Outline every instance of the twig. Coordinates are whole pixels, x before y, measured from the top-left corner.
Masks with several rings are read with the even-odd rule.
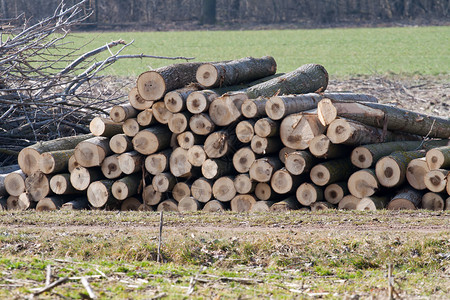
[[[46,272],[46,278],[45,285],[47,286],[51,284],[52,271],[51,270],[51,265],[47,265]]]
[[[52,289],[57,286],[62,284],[68,280],[68,277],[63,277],[56,281],[55,281],[49,285],[46,286],[34,292],[33,295],[36,296],[48,291]]]
[[[388,298],[391,300],[395,299],[394,298],[394,285],[393,287],[394,282],[392,274],[392,265],[390,262],[388,265]]]
[[[91,300],[92,299],[96,299],[97,297],[91,288],[89,283],[86,277],[82,277],[81,280],[81,282],[85,288],[88,293],[88,294]]]
[[[163,211],[160,212],[160,217],[159,234],[158,248],[157,255],[157,261],[158,263],[161,262],[161,249],[162,239],[163,221]]]

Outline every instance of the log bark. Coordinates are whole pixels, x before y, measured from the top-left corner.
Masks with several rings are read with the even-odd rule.
[[[192,212],[201,210],[202,206],[200,202],[192,197],[185,197],[179,201],[178,204],[178,211],[181,212]]]
[[[250,210],[250,212],[265,213],[270,212],[270,208],[274,203],[275,205],[276,201],[256,201],[256,202],[252,207]]]
[[[208,114],[204,113],[200,113],[202,114],[197,114],[192,116],[189,121],[189,124],[190,130],[196,134],[201,135],[208,135],[214,131],[215,129],[215,125],[213,121],[211,119]]]
[[[50,187],[50,183],[51,175],[47,175],[39,171],[38,171],[28,176],[25,180],[25,188],[26,192],[30,195],[32,201],[37,202],[47,196],[52,194]]]
[[[142,194],[143,203],[148,206],[152,206],[157,205],[161,202],[162,198],[162,193],[159,192],[155,190],[152,184],[148,185],[149,186],[144,187]]]
[[[242,115],[247,118],[254,118],[263,117],[267,115],[265,108],[269,99],[259,97],[261,98],[253,99],[248,99],[243,102],[241,107]]]
[[[77,162],[84,167],[89,167],[100,166],[104,159],[108,156],[112,154],[112,152],[109,146],[109,139],[106,137],[95,137],[90,139],[80,142],[75,148],[74,154]]]
[[[18,170],[8,174],[4,177],[4,187],[7,193],[8,194],[12,196],[17,196],[17,197],[24,192],[25,192],[25,181],[26,177],[25,173],[21,170]]]
[[[417,158],[410,161],[407,168],[406,173],[406,178],[409,184],[414,188],[418,190],[422,190],[426,189],[426,187],[424,179],[426,174],[430,171],[425,157],[421,157],[423,158]]]
[[[204,206],[202,210],[202,211],[209,212],[221,212],[225,210],[225,205],[221,202],[217,200],[209,200]]]
[[[128,98],[129,102],[135,109],[140,110],[150,109],[155,101],[148,101],[143,98],[139,93],[137,87],[133,87],[130,91],[128,95]]]
[[[168,122],[172,114],[165,106],[164,102],[163,101],[159,101],[159,102],[154,103],[152,107],[153,116],[159,124],[168,124]]]
[[[204,64],[197,68],[196,78],[199,83],[204,86],[210,88],[236,85],[245,82],[249,82],[272,75],[276,73],[277,66],[274,58],[266,55],[265,57],[259,58],[248,57],[233,61],[213,63]]]
[[[363,197],[356,207],[356,210],[375,211],[378,209],[384,209],[389,201],[389,197],[387,196],[380,196],[378,197],[373,196],[369,197]]]
[[[349,193],[347,185],[347,181],[339,182],[331,184],[327,186],[326,187],[324,191],[324,197],[326,201],[332,204],[338,204],[341,199]]]
[[[235,176],[234,181],[233,181],[236,192],[240,194],[249,194],[254,193],[257,182],[252,180],[248,174],[240,174]]]
[[[202,164],[201,171],[202,173],[205,178],[210,179],[217,179],[220,177],[233,173],[233,166],[232,162],[226,160],[218,159],[208,159]]]
[[[67,171],[68,169],[68,163],[71,156],[74,155],[74,149],[69,150],[64,150],[48,152],[42,153],[39,162],[39,169],[45,174],[57,173]]]
[[[274,172],[274,173],[271,179],[270,184],[272,188],[276,193],[281,194],[293,193],[300,185],[306,181],[307,177],[305,176],[292,175],[286,168],[282,168]]]
[[[425,186],[432,192],[439,193],[439,192],[443,192],[446,190],[448,174],[450,174],[449,170],[442,169],[438,169],[436,170],[432,170],[426,173],[424,179]]]
[[[187,110],[193,114],[197,114],[205,112],[207,112],[211,103],[219,96],[217,93],[211,90],[204,90],[200,91],[196,91],[192,93],[187,97],[186,104]]]
[[[145,158],[145,168],[150,174],[155,175],[165,172],[169,170],[170,162],[169,164],[170,158],[170,156],[172,152],[172,149],[166,149],[161,152],[149,155]]]
[[[338,209],[343,210],[356,210],[357,208],[357,207],[361,201],[361,199],[356,197],[352,195],[346,195],[339,201],[338,205]]]
[[[220,201],[225,202],[231,201],[235,196],[236,194],[236,190],[234,185],[233,178],[232,178],[228,176],[224,176],[217,179],[214,183],[212,189],[213,194],[214,198]]]
[[[407,167],[410,161],[416,158],[425,157],[425,151],[408,151],[406,152],[396,152],[382,158],[376,163],[375,168],[376,174],[380,184],[386,187],[394,187],[399,186],[406,181],[406,173]]]
[[[248,173],[250,169],[251,166],[256,159],[257,157],[250,147],[246,147],[239,149],[233,156],[232,162],[235,170],[240,173]]]
[[[327,136],[322,134],[313,138],[309,143],[309,150],[315,157],[327,159],[332,159],[341,157],[346,156],[350,153],[351,149],[352,148],[345,145],[339,144],[333,144]]]
[[[118,105],[114,105],[111,109],[109,115],[111,120],[116,123],[124,122],[125,120],[136,117],[140,111],[134,108],[130,103],[125,103],[127,104]]]
[[[422,209],[424,209],[436,211],[440,211],[444,210],[445,206],[445,199],[446,195],[433,192],[429,192],[423,195],[421,205]]]
[[[74,188],[71,183],[70,180],[70,175],[72,174],[67,173],[63,173],[61,174],[57,174],[53,176],[50,180],[50,186],[51,190],[54,194],[61,195],[78,194],[80,191]]]
[[[192,165],[189,163],[188,158],[188,151],[180,147],[177,147],[172,153],[170,157],[169,163],[170,167],[170,172],[176,177],[189,177],[191,173],[192,169]]]
[[[88,200],[86,196],[81,196],[83,197],[78,197],[63,204],[60,209],[63,210],[82,210],[87,209],[89,208],[89,204]]]
[[[114,198],[121,201],[133,196],[137,194],[138,192],[139,187],[141,183],[142,178],[140,174],[133,174],[128,176],[127,176],[115,181],[114,182],[111,187],[111,191]]]
[[[176,184],[176,180],[175,176],[171,173],[167,172],[163,173],[160,173],[154,176],[152,180],[152,186],[153,184],[155,190],[162,193],[165,192],[171,191],[175,185]]]
[[[309,142],[315,137],[324,133],[326,129],[320,122],[316,114],[302,112],[304,113],[294,114],[290,115],[284,118],[280,126],[280,136],[281,140],[285,146],[293,149],[300,150],[306,150],[309,146]]]
[[[172,113],[177,113],[186,110],[187,106],[187,100],[189,95],[198,90],[197,86],[191,85],[190,86],[172,91],[168,92],[164,97],[164,103],[168,111]]]
[[[124,134],[117,134],[110,138],[109,144],[111,151],[117,154],[122,154],[122,153],[131,151],[133,148],[132,139],[128,136]]]
[[[351,174],[357,170],[352,164],[349,158],[342,158],[328,161],[318,164],[311,169],[310,174],[311,179],[316,185],[323,186],[333,183],[341,181],[348,180]]]
[[[285,199],[281,201],[275,203],[270,207],[270,211],[273,212],[285,212],[293,210],[297,210],[301,208],[301,206],[299,202],[297,201],[295,197],[291,196],[291,197]]]
[[[449,169],[450,167],[450,146],[446,146],[444,147],[440,147],[432,149],[429,150],[426,155],[426,159],[428,166],[430,170],[443,169]]]
[[[185,131],[187,132],[180,133],[177,137],[177,141],[179,146],[184,149],[189,150],[195,145],[197,145],[204,144],[205,140],[205,136],[197,135],[190,131]]]
[[[320,161],[312,155],[307,151],[294,151],[287,154],[284,162],[286,168],[291,174],[296,175],[300,175],[308,172]]]
[[[170,143],[170,138],[168,138],[171,134],[171,133],[167,126],[157,125],[143,130],[138,133],[132,140],[133,145],[134,149],[140,153],[145,155],[149,155],[157,152],[169,147]]]
[[[324,195],[323,190],[322,188],[316,185],[311,183],[306,182],[304,183],[303,183],[297,188],[296,193],[296,198],[298,202],[304,206],[309,206],[313,203],[317,201],[321,201],[324,199]]]
[[[136,117],[138,124],[144,127],[145,127],[156,124],[157,122],[156,118],[154,118],[153,113],[153,109],[152,111],[151,107],[140,112]]]
[[[69,200],[68,198],[64,198],[60,196],[59,197],[53,196],[55,197],[47,197],[42,199],[37,203],[36,207],[36,211],[50,211],[59,210],[62,206],[63,204]]]
[[[188,181],[184,182],[177,182],[174,186],[172,190],[172,198],[178,202],[185,197],[190,197],[191,195],[191,189],[192,183],[191,181]]]
[[[193,145],[188,151],[187,155],[188,157],[188,162],[193,166],[197,167],[201,167],[206,160],[207,156],[203,148],[203,146],[197,145]]]
[[[118,159],[119,167],[121,171],[125,174],[129,175],[136,172],[141,171],[144,164],[144,161],[145,157],[136,151],[132,151],[130,152],[124,153],[119,155],[117,159]]]
[[[234,212],[248,212],[250,211],[252,207],[256,202],[255,198],[251,195],[245,195],[239,194],[241,195],[237,195],[230,201],[231,209]]]
[[[193,183],[191,189],[191,193],[194,198],[203,203],[205,203],[209,201],[212,197],[212,191],[213,181],[209,180],[206,178],[197,178]]]
[[[144,128],[138,123],[137,118],[129,118],[123,122],[122,127],[123,133],[127,136],[132,138],[133,137]]]
[[[172,199],[167,199],[158,204],[156,211],[173,212],[178,212],[178,202]]]
[[[111,137],[117,134],[123,133],[122,127],[123,123],[117,123],[115,122],[110,119],[99,117],[94,117],[91,121],[89,127],[91,133],[95,136]]]
[[[70,177],[70,181],[73,187],[79,191],[83,191],[87,189],[92,182],[99,180],[104,177],[103,176],[102,171],[98,168],[91,168],[77,167],[72,172]]]
[[[397,193],[388,204],[387,207],[388,210],[415,210],[419,208],[421,204],[422,197],[422,193],[414,189],[409,188],[405,188]]]
[[[279,138],[280,137],[269,137],[267,138],[254,135],[251,141],[251,148],[256,154],[263,155],[267,155],[275,153],[278,153],[279,151],[283,146]]]
[[[368,197],[373,195],[380,189],[380,184],[375,173],[375,169],[363,169],[354,173],[349,177],[348,182],[348,188],[351,194],[356,197],[361,198]]]
[[[134,197],[130,197],[122,201],[120,208],[121,211],[138,211],[140,206],[142,205],[142,203],[138,198]]]
[[[253,120],[243,120],[237,124],[235,130],[237,139],[241,142],[244,143],[250,143],[255,133],[254,130],[255,121]]]
[[[112,193],[112,188],[114,181],[107,179],[98,181],[92,182],[89,186],[87,190],[87,197],[90,204],[95,208],[114,208],[118,206],[118,201],[114,197]]]
[[[282,164],[278,157],[264,157],[266,158],[261,158],[254,161],[250,168],[249,173],[250,177],[254,180],[260,182],[269,182],[274,172],[282,167]]]
[[[23,172],[28,175],[34,172],[39,170],[38,162],[41,154],[45,152],[49,152],[53,151],[74,149],[79,143],[83,141],[93,137],[92,133],[87,135],[84,135],[68,137],[61,138],[49,141],[41,142],[38,143],[23,149],[19,152],[18,159],[18,163]]]
[[[171,132],[179,134],[187,130],[189,126],[189,122],[192,115],[190,112],[184,111],[183,112],[175,113],[171,115],[168,121],[168,126]]]
[[[100,167],[102,173],[103,173],[104,177],[108,179],[112,179],[119,178],[122,174],[123,173],[118,160],[119,156],[119,154],[113,154],[113,155],[106,157],[103,161]]]

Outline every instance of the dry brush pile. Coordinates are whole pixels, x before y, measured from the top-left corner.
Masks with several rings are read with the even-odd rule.
[[[337,208],[367,210],[386,209],[428,209],[441,210],[450,208],[450,119],[430,116],[378,103],[375,97],[363,94],[326,92],[329,75],[322,65],[308,64],[286,74],[276,74],[276,61],[271,57],[249,58],[231,61],[204,63],[180,63],[141,73],[129,95],[129,103],[113,106],[108,117],[96,116],[90,122],[91,134],[66,137],[32,145],[19,152],[17,171],[1,171],[0,190],[3,194],[2,207],[7,209],[104,209],[185,211],[282,211],[298,209],[316,210]]]

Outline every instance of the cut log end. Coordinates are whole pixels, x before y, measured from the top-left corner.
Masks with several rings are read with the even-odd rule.
[[[211,64],[202,64],[198,69],[196,75],[196,80],[202,85],[206,87],[211,87],[215,85],[217,83],[218,79],[218,74],[217,70],[215,66]]]
[[[266,107],[266,112],[268,117],[274,120],[278,120],[282,119],[285,115],[285,105],[283,101],[280,97],[271,97],[268,102],[267,100]]]
[[[393,158],[387,157],[382,157],[377,163],[375,167],[376,175],[381,185],[388,187],[393,187],[397,185],[402,179],[401,170],[399,166]]]
[[[348,181],[348,188],[351,194],[358,198],[362,198],[366,197],[371,196],[378,190],[379,186],[377,178],[375,174],[372,170],[361,170],[356,172],[351,175]]]
[[[372,154],[367,148],[363,147],[357,147],[352,151],[351,156],[351,160],[353,164],[354,165],[359,168],[363,169],[371,167],[374,162],[373,161],[373,156]]]
[[[154,71],[148,71],[143,73],[138,77],[137,82],[137,87],[139,95],[146,101],[153,101],[161,99],[165,95],[166,89],[166,84],[164,79],[161,75]]]
[[[310,176],[311,180],[317,185],[322,186],[328,184],[331,176],[329,170],[325,167],[321,165],[316,165],[311,169]]]
[[[444,210],[445,206],[445,202],[443,197],[439,194],[433,192],[429,192],[425,194],[424,194],[422,198],[422,208],[425,209],[436,211],[440,211]]]

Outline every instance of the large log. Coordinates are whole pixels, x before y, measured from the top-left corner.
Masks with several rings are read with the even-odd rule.
[[[282,167],[282,164],[278,157],[264,157],[266,158],[261,158],[254,161],[250,168],[249,172],[250,178],[256,181],[261,182],[269,182],[274,172]]]
[[[197,69],[204,63],[196,62],[194,63],[183,63],[175,64],[163,67],[150,71],[145,72],[140,75],[137,80],[137,87],[139,94],[143,99],[152,101],[161,99],[168,92],[185,86],[196,81],[196,75]]]
[[[213,121],[211,119],[208,114],[204,113],[199,113],[201,114],[196,114],[194,115],[190,118],[189,123],[190,130],[196,134],[201,135],[208,135],[214,131],[215,129],[215,125]]]
[[[436,211],[440,211],[444,210],[445,206],[445,202],[444,200],[446,196],[447,195],[431,192],[429,192],[423,195],[421,205],[423,209],[426,209]]]
[[[304,206],[309,206],[313,203],[317,201],[321,201],[324,199],[324,195],[323,190],[322,188],[316,185],[311,183],[306,182],[304,183],[303,183],[297,188],[296,193],[296,198],[298,202]]]
[[[422,190],[426,189],[426,187],[424,179],[426,174],[430,171],[426,161],[426,157],[420,157],[422,158],[417,158],[410,161],[407,167],[406,174],[406,178],[409,184],[414,188],[418,190]]]
[[[117,159],[118,159],[119,167],[121,171],[125,174],[129,175],[136,172],[141,171],[144,164],[144,159],[145,157],[136,151],[132,151],[130,152],[124,153],[119,155]]]
[[[8,194],[12,196],[17,196],[17,197],[24,192],[25,192],[25,181],[26,177],[25,173],[21,170],[18,170],[8,174],[4,177],[4,183],[3,181],[4,188],[7,193]]]
[[[298,151],[294,151],[289,153],[285,156],[285,161],[284,163],[286,168],[291,174],[296,175],[300,175],[304,173],[308,172],[320,161],[313,156],[307,151]]]
[[[133,150],[133,148],[132,139],[128,136],[124,134],[117,134],[110,138],[109,145],[112,152],[119,154]]]
[[[422,193],[414,189],[409,188],[405,188],[397,193],[388,204],[387,207],[388,210],[401,210],[405,209],[410,210],[414,210],[419,208],[421,204],[422,197]]]
[[[251,166],[256,159],[257,158],[256,154],[252,151],[250,147],[244,147],[240,149],[234,154],[232,159],[233,165],[236,171],[240,173],[248,173],[250,169]]]
[[[441,169],[435,169],[437,170],[432,170],[425,174],[424,181],[426,187],[432,192],[438,193],[440,192],[444,192],[446,188],[448,175],[450,172],[449,170]]]
[[[106,178],[109,179],[119,178],[122,174],[123,173],[120,167],[118,157],[119,159],[119,154],[113,154],[113,155],[106,157],[103,161],[100,167],[101,171]]]
[[[331,142],[327,135],[322,134],[313,138],[309,143],[309,151],[316,157],[320,158],[331,159],[347,156],[351,150],[351,147],[341,144],[335,144]]]
[[[72,186],[76,189],[80,191],[83,191],[87,189],[92,182],[99,180],[104,177],[100,168],[85,168],[80,166],[80,167],[75,168],[71,174],[70,179]]]
[[[38,162],[42,153],[47,152],[62,150],[74,149],[79,143],[83,141],[93,137],[92,133],[87,135],[83,135],[68,137],[61,138],[43,142],[39,142],[31,146],[25,148],[20,151],[18,157],[18,163],[23,172],[28,175],[34,172],[39,170]]]
[[[240,175],[236,175],[233,182],[234,182],[234,186],[237,193],[242,194],[250,194],[254,192],[257,184],[257,182],[252,180],[248,174],[238,174]]]
[[[224,176],[217,179],[214,183],[212,189],[213,194],[214,198],[220,201],[225,202],[231,201],[235,196],[236,195],[236,191],[234,183],[232,178],[228,176]]]
[[[100,166],[103,161],[108,155],[113,154],[109,146],[109,139],[106,137],[95,137],[83,141],[78,144],[75,148],[74,154],[77,162],[84,167],[89,167]]]
[[[311,179],[316,185],[323,186],[340,181],[347,180],[354,171],[358,170],[352,164],[349,158],[342,158],[328,161],[318,164],[311,169],[310,174]]]
[[[138,114],[140,111],[134,108],[130,103],[125,103],[127,104],[118,105],[114,105],[111,109],[109,115],[111,120],[116,123],[124,122],[126,120],[130,118],[135,118]]]
[[[99,117],[94,117],[91,121],[89,126],[90,132],[96,136],[100,136],[109,137],[109,138],[117,134],[123,133],[122,127],[123,123],[117,123],[113,121],[110,119]]]
[[[57,173],[69,170],[68,169],[68,163],[71,156],[74,155],[74,148],[69,150],[64,150],[48,152],[42,153],[39,162],[39,169],[45,174]]]
[[[134,149],[140,153],[145,155],[149,155],[157,152],[169,147],[170,143],[170,138],[171,133],[167,126],[157,125],[143,130],[138,133],[132,140],[133,145]]]
[[[190,85],[190,86],[172,91],[168,92],[164,97],[164,103],[167,109],[168,110],[172,113],[177,113],[186,110],[187,106],[187,100],[189,95],[198,90],[198,88],[194,85]]]
[[[324,191],[324,197],[326,201],[332,204],[338,204],[341,199],[349,193],[347,185],[347,181],[342,181],[344,182],[339,182],[328,185],[326,187]]]
[[[64,173],[60,174],[57,174],[53,176],[50,180],[50,187],[52,192],[58,195],[78,194],[80,191],[74,188],[71,183],[70,180],[70,174],[68,173]]]
[[[300,185],[306,181],[307,177],[305,176],[292,175],[287,169],[283,168],[274,172],[274,173],[271,179],[270,184],[272,188],[276,193],[281,194],[285,194],[294,192]]]
[[[189,177],[193,168],[192,167],[188,160],[188,151],[180,147],[179,147],[174,150],[170,156],[169,163],[170,167],[170,171],[174,176],[179,177]]]
[[[191,191],[192,181],[188,180],[190,181],[182,182],[177,182],[174,186],[172,190],[172,196],[174,200],[178,202],[185,197],[190,197],[191,195]]]
[[[145,168],[150,174],[154,175],[168,171],[169,169],[170,163],[169,165],[170,158],[171,152],[172,154],[172,149],[166,149],[161,152],[149,155],[145,158]]]
[[[140,174],[133,174],[128,176],[127,176],[115,181],[114,182],[111,187],[111,191],[113,196],[118,200],[124,200],[128,198],[137,194],[142,179]]]
[[[175,185],[177,181],[175,177],[172,173],[168,172],[164,172],[166,173],[160,173],[154,176],[152,180],[152,186],[153,184],[155,190],[162,193],[164,192],[171,191]]]
[[[87,197],[90,204],[95,208],[116,208],[119,204],[117,200],[112,193],[112,188],[114,181],[107,179],[98,181],[92,182],[89,186],[87,190]]]
[[[162,193],[155,190],[153,185],[151,184],[149,185],[144,187],[142,193],[142,195],[143,203],[148,206],[152,206],[157,205],[161,202],[162,198]]]
[[[309,146],[309,142],[315,137],[322,134],[326,131],[326,127],[321,124],[316,114],[303,112],[296,114],[292,114],[284,118],[280,126],[280,136],[281,140],[285,146],[293,149],[300,150],[306,150]]]
[[[25,188],[26,192],[30,195],[32,201],[37,202],[47,196],[52,194],[50,187],[50,180],[52,176],[43,173],[38,171],[29,175],[25,180]]]
[[[374,169],[363,169],[353,173],[348,180],[348,188],[351,194],[356,197],[361,198],[368,197],[373,195],[380,189],[380,184],[376,175]]]
[[[346,195],[339,201],[338,205],[338,209],[343,210],[356,210],[358,206],[361,201],[361,199],[352,195]]]
[[[277,65],[274,58],[266,55],[265,57],[259,58],[248,57],[236,60],[226,62],[210,63],[204,64],[197,68],[196,78],[199,83],[204,86],[210,88],[225,86],[230,86],[252,81],[272,75],[276,73]]]
[[[212,191],[213,181],[209,180],[205,178],[197,178],[192,184],[191,191],[192,197],[203,203],[205,203],[209,201],[212,197]]]
[[[133,87],[130,91],[128,95],[128,98],[129,102],[135,109],[139,110],[143,110],[151,108],[154,102],[155,101],[148,101],[141,97],[138,91],[137,87]]]
[[[219,95],[215,92],[211,90],[204,90],[200,91],[197,91],[192,93],[187,97],[186,104],[187,110],[192,113],[195,114],[206,112],[208,111],[210,105]]]
[[[450,168],[450,146],[446,146],[444,147],[440,147],[432,149],[429,150],[426,155],[426,159],[428,166],[430,170],[441,169],[446,169]]]
[[[245,194],[247,195],[242,194],[238,194],[240,195],[236,195],[230,202],[232,212],[246,212],[250,211],[252,207],[256,202],[255,198],[251,195]]]

